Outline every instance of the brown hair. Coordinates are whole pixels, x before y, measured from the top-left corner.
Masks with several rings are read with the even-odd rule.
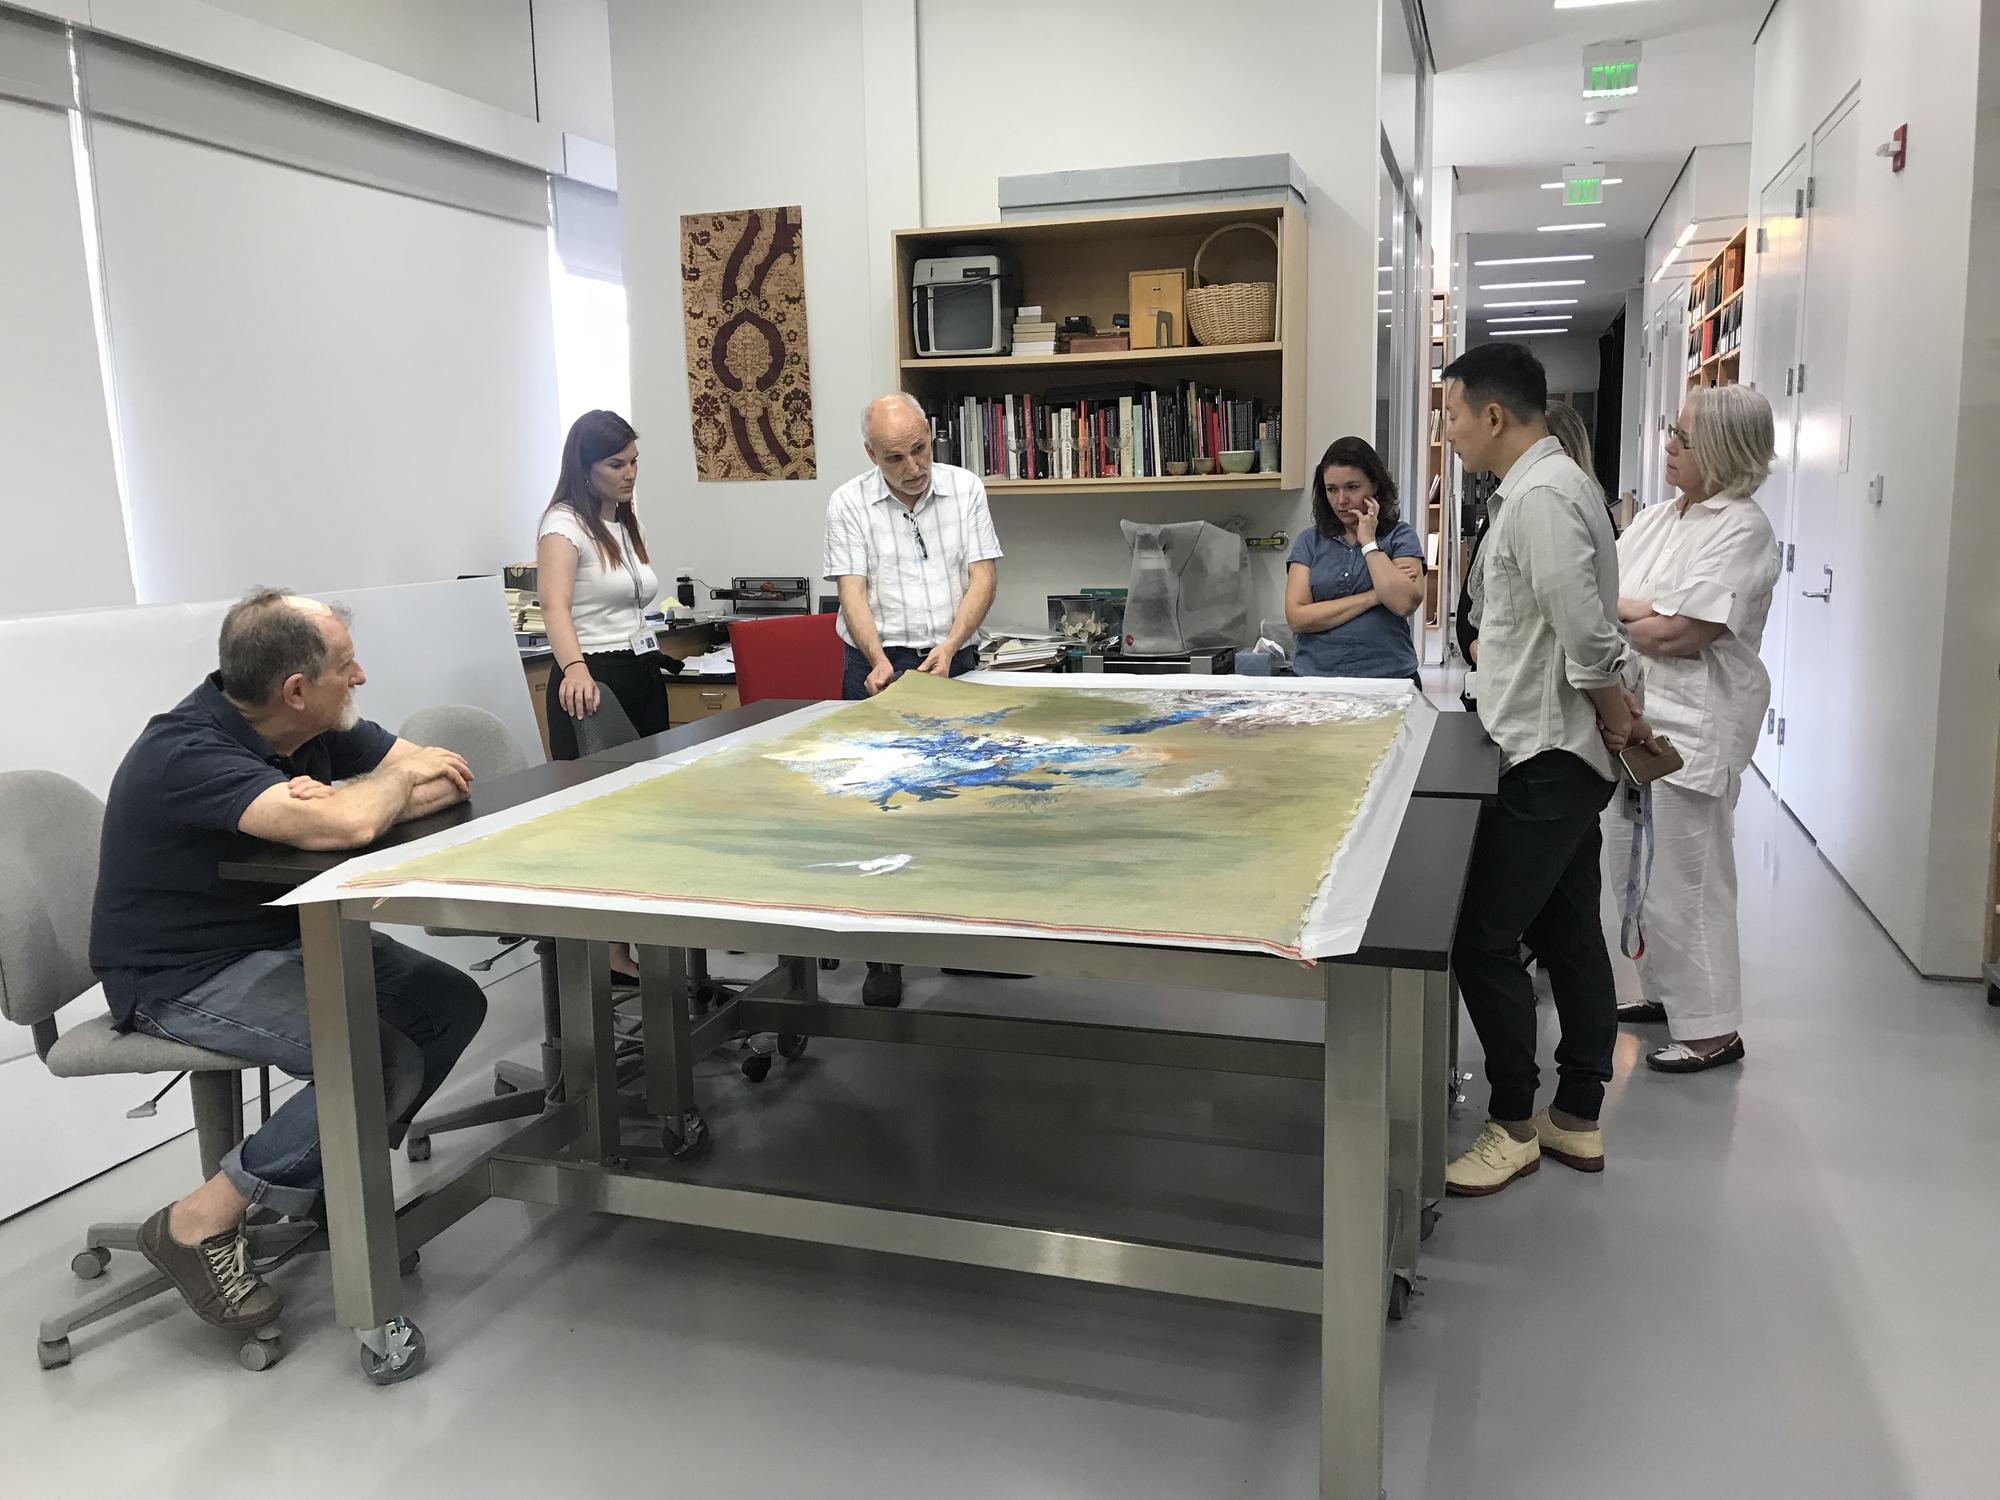
[[[1332,465],[1359,469],[1373,486],[1378,507],[1378,534],[1385,539],[1401,519],[1396,483],[1372,445],[1356,435],[1338,439],[1328,448],[1313,472],[1312,493],[1312,514],[1318,530],[1329,539],[1341,539],[1346,531],[1332,509],[1326,493],[1325,470]]]
[[[598,409],[584,413],[572,424],[564,444],[560,474],[549,508],[563,506],[573,512],[592,537],[602,564],[608,568],[623,557],[623,549],[601,517],[601,500],[589,481],[592,465],[617,453],[636,440],[638,435],[626,420],[610,410]],[[615,515],[630,543],[632,552],[641,563],[651,561],[632,504],[620,502]]]

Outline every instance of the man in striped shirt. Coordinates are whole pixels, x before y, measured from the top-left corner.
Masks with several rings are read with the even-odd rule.
[[[912,396],[898,392],[873,401],[861,416],[865,449],[874,467],[837,489],[828,502],[824,575],[837,583],[841,617],[837,629],[845,645],[844,698],[859,699],[877,694],[902,670],[956,677],[976,667],[979,629],[994,599],[1000,550],[981,479],[965,469],[933,462],[929,418]],[[899,966],[870,964],[862,998],[872,1005],[899,1005],[903,991]]]

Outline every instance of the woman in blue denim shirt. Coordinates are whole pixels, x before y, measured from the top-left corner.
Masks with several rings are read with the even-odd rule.
[[[1408,617],[1423,604],[1423,549],[1413,529],[1401,520],[1396,484],[1372,446],[1360,437],[1343,437],[1330,446],[1317,467],[1313,484],[1313,528],[1298,537],[1288,559],[1285,619],[1298,638],[1296,669],[1300,675],[1421,680]]]

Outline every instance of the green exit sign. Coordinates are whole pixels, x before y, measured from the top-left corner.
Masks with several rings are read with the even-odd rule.
[[[1602,182],[1600,178],[1571,179],[1565,182],[1565,206],[1588,206],[1602,203]]]
[[[1633,62],[1618,62],[1591,66],[1586,94],[1590,97],[1610,97],[1637,93],[1637,64]]]

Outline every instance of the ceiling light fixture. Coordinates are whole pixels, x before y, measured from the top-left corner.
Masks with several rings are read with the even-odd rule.
[[[1488,324],[1545,323],[1567,321],[1576,315],[1568,313],[1558,314],[1538,314],[1491,317],[1482,320]]]
[[[1586,253],[1545,256],[1478,260],[1473,263],[1478,268],[1582,262],[1593,261],[1594,255]]]
[[[1698,232],[1698,221],[1690,220],[1676,241],[1676,248],[1685,248]]]
[[[1483,284],[1478,288],[1482,291],[1503,290],[1523,290],[1545,288],[1581,286],[1586,284],[1585,279],[1526,281],[1506,283]]]
[[[1521,301],[1505,301],[1489,302],[1483,305],[1486,309],[1501,308],[1527,308],[1561,306],[1577,306],[1579,299],[1573,298],[1550,299],[1546,298]]]
[[[1507,330],[1508,337],[1513,337],[1558,334],[1566,334],[1572,331],[1565,328],[1522,328]]]
[[[1569,223],[1537,226],[1537,232],[1547,233],[1558,232],[1570,232],[1602,229],[1606,227],[1606,223],[1599,221]]]
[[[1621,4],[1636,3],[1636,0],[1554,0],[1554,10],[1588,9]]]

